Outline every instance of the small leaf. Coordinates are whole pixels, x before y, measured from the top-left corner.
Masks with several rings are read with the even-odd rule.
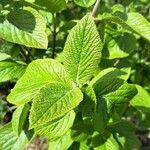
[[[96,0],[74,0],[74,2],[78,5],[82,7],[86,7],[87,8],[91,6],[95,3]]]
[[[43,18],[37,11],[32,8],[28,7],[23,8],[25,9],[21,9],[13,11],[12,11],[8,14],[7,19],[2,22],[0,22],[0,38],[4,39],[11,42],[24,45],[28,47],[41,48],[46,49],[47,47],[48,41],[47,36],[45,32],[46,28],[46,24]]]
[[[27,104],[23,105],[18,106],[18,108],[14,111],[12,119],[12,128],[18,136],[20,134],[22,130],[28,114],[29,109],[29,105]]]
[[[9,60],[3,60],[5,61],[0,61],[0,82],[2,82],[6,81],[20,78],[23,74],[26,68],[26,64],[23,64],[25,63]]]
[[[142,110],[142,111],[146,112],[150,112],[150,95],[149,94],[145,89],[138,85],[135,85],[137,89],[138,93],[137,94],[130,102],[131,106],[135,107]]]
[[[48,122],[58,118],[64,115],[68,112],[76,107],[82,100],[83,96],[79,88],[76,87],[72,88],[67,87],[65,84],[58,82],[56,83],[54,83],[48,84],[40,90],[40,91],[36,96],[33,101],[32,108],[31,106],[31,111],[29,120],[30,124],[30,128],[31,128],[42,125]]]
[[[75,112],[73,111],[68,112],[65,116],[64,116],[53,121],[51,121],[47,123],[42,126],[37,127],[33,130],[38,134],[44,136],[48,138],[49,142],[53,140],[57,140],[57,139],[62,137],[70,128],[71,127],[72,127],[75,117]]]
[[[67,72],[70,76],[73,81],[77,83],[77,85],[81,86],[87,82],[93,75],[96,71],[98,67],[98,65],[100,61],[101,52],[102,48],[102,43],[100,39],[99,34],[94,23],[94,20],[91,15],[92,14],[88,14],[80,21],[78,23],[70,32],[65,45],[63,53],[64,61],[63,61],[65,68]]]
[[[92,119],[93,115],[96,110],[97,99],[94,91],[92,87],[88,86],[85,91],[84,95],[84,99],[82,105],[82,115],[84,122],[84,123],[89,124],[93,123],[92,122]]]
[[[11,56],[5,53],[1,53],[0,51],[0,61],[7,60],[5,59],[10,59],[11,57]]]
[[[106,57],[107,59],[111,59],[124,58],[130,55],[130,54],[136,47],[136,39],[133,35],[128,33],[124,33],[124,35],[120,36],[115,37],[117,38],[110,39],[110,40],[107,44],[108,51],[109,55],[107,56],[103,56]]]
[[[7,98],[9,102],[18,105],[23,104],[28,102],[32,100],[37,94],[42,87],[49,83],[54,82],[62,82],[66,84],[68,84],[69,80],[64,70],[63,66],[54,60],[50,59],[38,59],[40,60],[36,60],[29,64],[24,74],[18,81],[14,88],[15,89],[12,89],[10,94]],[[71,87],[71,83],[69,83],[70,85]]]

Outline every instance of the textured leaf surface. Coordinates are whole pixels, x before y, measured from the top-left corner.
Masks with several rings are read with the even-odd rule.
[[[26,118],[28,114],[29,109],[29,105],[28,104],[24,104],[24,105],[17,106],[19,107],[14,111],[12,119],[12,128],[15,132],[18,136],[21,132],[23,128]]]
[[[75,117],[75,112],[73,111],[68,112],[65,116],[64,116],[60,118],[53,121],[49,122],[42,126],[40,126],[36,128],[35,127],[35,132],[40,135],[42,135],[48,138],[50,140],[48,141],[57,140],[59,138],[60,138],[68,131],[70,127],[72,127]]]
[[[44,87],[43,87],[35,98],[34,98],[31,110],[30,119],[30,128],[32,128],[46,123],[62,116],[77,106],[82,100],[83,96],[79,88],[76,87],[72,88],[67,87],[66,85],[58,82],[59,83],[54,83],[48,84]]]
[[[64,61],[64,65],[67,72],[71,77],[73,81],[77,83],[77,85],[82,85],[86,83],[92,76],[95,72],[98,66],[100,59],[102,47],[102,43],[101,41],[92,17],[91,14],[88,14],[71,30],[66,42],[63,53]]]
[[[119,70],[120,69],[112,68],[108,68],[103,70],[98,74],[90,81],[89,85],[92,86],[97,96],[98,97],[102,97],[100,96],[116,90],[124,83],[124,80],[121,80],[125,77],[124,76],[126,73]]]
[[[50,142],[49,143],[49,150],[67,150],[73,142],[72,137],[71,139],[70,129],[66,134],[57,140]]]
[[[7,80],[17,79],[21,77],[24,72],[26,68],[26,65],[24,63],[20,62],[18,62],[10,60],[3,60],[5,61],[0,61],[0,82],[9,81]]]
[[[26,103],[27,102],[31,101],[34,97],[39,91],[42,87],[51,82],[62,82],[67,84],[68,81],[69,83],[69,79],[67,77],[62,65],[55,61],[56,60],[46,59],[42,59],[44,60],[38,59],[40,60],[36,60],[29,64],[24,74],[20,79],[12,90],[9,96],[8,95],[8,100],[9,102],[17,105]]]
[[[38,6],[42,8],[42,7],[47,9],[49,11],[53,13],[60,11],[66,8],[66,1],[64,0],[25,0],[25,1],[33,3]]]
[[[0,129],[0,149],[3,150],[10,150],[13,146],[17,139],[17,135],[12,130],[11,124],[7,124],[9,125],[6,125]]]
[[[124,83],[123,85],[119,87],[116,91],[111,92],[103,96],[103,97],[112,103],[116,104],[125,103],[123,102],[128,102],[137,94],[137,90],[135,86],[127,83]]]
[[[8,14],[7,19],[2,22],[0,22],[0,38],[4,39],[11,42],[27,46],[29,47],[40,48],[46,49],[47,47],[48,41],[47,36],[45,32],[46,28],[46,24],[44,20],[40,14],[35,10],[33,8],[27,7],[26,8],[13,11],[12,11]]]
[[[16,134],[12,129],[12,125],[10,124],[8,124],[6,125],[0,129],[0,150],[20,150],[24,149],[25,145],[29,142],[30,138],[28,137],[27,136],[24,132],[23,130],[19,137]]]
[[[142,110],[146,112],[150,112],[150,95],[149,94],[145,89],[138,85],[135,85],[137,89],[138,93],[137,94],[130,102],[131,105]]]
[[[95,2],[97,0],[74,0],[74,2],[78,5],[82,7],[88,7],[92,6]]]

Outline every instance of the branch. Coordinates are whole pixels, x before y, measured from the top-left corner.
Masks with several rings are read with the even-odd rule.
[[[56,37],[57,33],[56,32],[56,16],[57,15],[53,14],[53,33],[52,31],[53,35],[53,43],[52,54],[52,58],[56,57],[55,56],[56,46]]]
[[[96,2],[92,11],[92,16],[95,17],[96,15],[96,13],[97,11],[101,0],[96,0]]]

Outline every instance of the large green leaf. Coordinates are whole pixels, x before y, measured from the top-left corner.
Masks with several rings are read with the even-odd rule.
[[[26,64],[23,64],[25,63],[9,60],[3,60],[5,61],[0,61],[0,82],[8,81],[9,80],[16,79],[20,78],[23,74],[26,68]]]
[[[40,8],[46,9],[51,12],[54,13],[62,10],[66,8],[66,1],[64,0],[24,0],[30,3],[32,3],[36,5],[35,8],[36,6]]]
[[[9,124],[8,124],[4,126],[0,129],[0,150],[20,150],[24,149],[25,146],[29,141],[31,137],[25,134],[25,133],[23,130],[19,137],[16,134],[12,129],[11,123]]]
[[[8,14],[7,19],[0,22],[0,38],[4,39],[11,42],[24,45],[29,47],[40,48],[46,49],[47,47],[48,41],[47,36],[45,32],[46,28],[46,24],[43,18],[37,11],[32,8],[28,7],[23,8],[25,9],[20,9],[13,11],[12,11]]]
[[[63,68],[63,66],[54,60],[50,59],[40,59],[32,62],[27,68],[24,74],[17,83],[14,88],[13,90],[12,88],[10,95],[8,96],[8,100],[9,102],[17,105],[22,104],[23,104],[32,100],[42,87],[49,83],[54,82],[62,82],[67,84],[69,81]]]
[[[138,91],[137,95],[130,101],[130,104],[135,107],[144,111],[145,112],[150,112],[150,95],[149,94],[145,89],[138,85],[135,85]]]
[[[119,87],[116,91],[113,91],[103,96],[103,97],[111,103],[113,104],[117,104],[129,102],[137,93],[137,90],[135,86],[131,84],[125,83],[123,85]]]
[[[71,139],[70,129],[66,134],[57,140],[50,142],[49,143],[49,150],[67,150],[73,142],[72,137]]]
[[[64,116],[60,118],[53,121],[51,121],[47,123],[42,126],[36,127],[34,131],[38,134],[41,135],[42,135],[48,138],[49,141],[56,140],[59,138],[61,138],[69,129],[73,124],[75,117],[75,112],[73,111],[68,112],[65,116]]]
[[[63,83],[57,82],[53,83],[48,84],[40,90],[40,91],[33,100],[33,102],[30,115],[30,120],[29,118],[30,124],[30,128],[31,128],[42,125],[46,123],[62,116],[77,106],[82,100],[83,96],[79,88],[75,87],[71,88],[67,86]]]
[[[125,72],[118,70],[120,69],[114,68],[108,68],[103,70],[92,79],[89,84],[93,88],[95,92],[97,97],[102,97],[100,96],[116,90],[124,83],[124,77],[126,74]]]
[[[148,40],[149,42],[150,40],[150,22],[147,21],[145,17],[138,13],[128,13],[128,18],[126,23],[136,32],[144,38]]]
[[[74,0],[74,2],[78,5],[82,7],[88,7],[92,6],[95,2],[97,0]]]
[[[96,70],[100,61],[101,52],[102,48],[102,43],[101,41],[95,25],[94,23],[94,19],[92,18],[91,14],[88,14],[80,21],[78,23],[70,32],[65,45],[63,53],[64,61],[63,61],[65,68],[67,72],[71,77],[74,82],[76,82],[76,84],[81,86],[84,84],[92,77]]]
[[[24,105],[17,106],[19,107],[14,111],[12,119],[12,128],[16,133],[18,136],[20,134],[22,130],[28,114],[29,109],[29,105],[28,104],[24,104]]]

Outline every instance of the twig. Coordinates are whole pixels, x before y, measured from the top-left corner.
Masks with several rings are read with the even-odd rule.
[[[101,0],[97,0],[92,11],[92,16],[95,17],[96,15],[96,13],[97,11]]]
[[[115,67],[119,64],[120,60],[119,58],[118,61],[117,59],[113,65]]]
[[[54,13],[53,16],[53,33],[52,31],[53,35],[53,46],[52,50],[53,48],[52,53],[52,58],[56,57],[55,56],[56,46],[56,37],[57,33],[56,32],[56,18],[54,17],[56,17]]]

